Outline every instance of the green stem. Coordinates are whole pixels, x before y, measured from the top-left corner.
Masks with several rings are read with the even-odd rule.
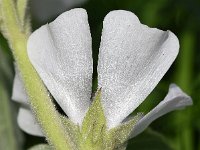
[[[13,54],[25,86],[27,93],[28,93],[30,102],[37,119],[41,126],[49,142],[53,145],[55,149],[62,150],[67,150],[71,148],[67,140],[67,136],[65,132],[64,133],[64,128],[58,113],[55,108],[52,102],[48,92],[42,81],[33,67],[30,62],[26,51],[27,45],[27,40],[28,38],[22,30],[21,32],[19,20],[17,16],[16,9],[12,0],[2,0],[1,6],[4,26],[6,29],[8,39],[10,46],[13,50]]]
[[[191,82],[193,70],[193,62],[194,48],[193,46],[195,41],[192,33],[188,31],[185,31],[185,32],[182,36],[180,43],[181,46],[180,51],[178,62],[178,69],[176,79],[177,83],[186,93],[191,94]],[[176,119],[177,127],[177,150],[193,150],[194,148],[193,144],[194,139],[193,138],[193,134],[191,124],[191,109],[189,108],[185,110],[180,112],[181,113],[177,113]]]

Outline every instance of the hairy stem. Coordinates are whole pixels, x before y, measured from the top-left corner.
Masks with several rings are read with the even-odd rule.
[[[63,125],[58,113],[55,108],[53,104],[46,88],[35,70],[31,64],[28,57],[27,52],[27,40],[28,38],[24,31],[21,28],[21,23],[16,9],[15,4],[13,0],[1,0],[1,12],[6,35],[13,53],[14,58],[17,64],[19,70],[27,92],[29,96],[30,103],[38,121],[40,123],[41,127],[49,142],[55,149],[60,150],[66,150],[71,149],[69,144],[67,140],[67,135],[64,131]]]

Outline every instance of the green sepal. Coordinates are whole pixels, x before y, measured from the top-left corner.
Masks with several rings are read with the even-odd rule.
[[[29,0],[17,0],[17,4],[16,4],[18,15],[18,19],[21,25],[21,29],[23,33],[24,32],[28,37],[31,33],[31,17],[30,12],[27,11],[27,8]]]
[[[80,139],[81,139],[80,144],[81,148],[92,149],[100,149],[98,148],[102,147],[103,141],[103,135],[105,134],[106,130],[106,121],[105,117],[101,103],[101,90],[102,89],[98,90],[93,101],[93,102],[85,116],[82,124],[81,131]]]
[[[26,18],[27,8],[28,0],[17,0],[16,4],[18,15],[18,17],[22,27],[23,29],[25,22]]]
[[[128,121],[125,122],[116,127],[109,130],[108,129],[106,125],[106,119],[101,102],[101,90],[102,89],[98,90],[92,104],[89,109],[84,118],[80,133],[80,149],[86,149],[91,150],[89,149],[102,150],[125,150],[127,145],[127,139],[128,141],[130,135],[133,130],[135,125],[141,118],[143,116],[142,113],[137,114],[137,115]]]
[[[116,127],[111,129],[112,130],[109,130],[107,134],[105,139],[108,139],[104,142],[106,142],[107,147],[109,147],[109,149],[125,149],[126,145],[127,140],[128,141],[130,135],[134,128],[134,127],[138,121],[142,118],[143,114],[142,113],[138,113],[138,114],[128,121],[127,121]]]
[[[28,149],[29,150],[52,150],[54,149],[50,146],[46,144],[38,144],[40,145],[36,145]]]
[[[65,132],[64,130],[66,137],[69,139],[67,140],[72,149],[79,149],[79,144],[80,130],[79,126],[75,124],[67,118],[65,116],[61,116],[61,119],[64,126]]]
[[[24,23],[25,21],[24,25],[24,29],[23,29],[26,35],[29,36],[30,36],[30,35],[32,31],[31,21],[31,17],[30,13],[27,13],[26,17]]]

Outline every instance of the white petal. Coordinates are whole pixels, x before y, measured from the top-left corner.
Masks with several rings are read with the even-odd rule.
[[[45,22],[51,19],[57,15],[60,14],[65,11],[75,6],[77,6],[85,2],[87,0],[32,0],[34,1],[30,1],[30,5],[34,19],[35,19],[40,22]]]
[[[13,100],[17,102],[27,106],[28,105],[29,105],[28,101],[28,97],[27,95],[22,81],[18,70],[16,68],[15,71],[15,75],[13,83],[12,99]]]
[[[20,107],[17,120],[18,122],[19,127],[25,132],[32,135],[37,136],[43,136],[41,129],[39,125],[35,119],[33,114],[31,110],[27,108],[23,107]]]
[[[154,28],[150,28],[142,24],[134,14],[128,11],[118,10],[109,13],[105,18],[103,24],[103,30],[102,34],[98,66],[98,86],[102,88],[102,97],[109,128],[114,127],[117,125],[135,109],[140,105],[143,101],[155,87],[169,68],[176,57],[178,53],[179,45],[178,39],[172,32],[168,31],[165,32]]]
[[[181,89],[174,84],[172,84],[169,89],[169,91],[167,95],[163,101],[162,101],[152,110],[139,121],[134,128],[133,132],[132,133],[131,138],[136,136],[145,130],[153,121],[169,112],[173,111],[174,110],[181,109],[187,106],[192,105],[193,102],[192,101],[191,97],[190,97],[181,91]]]
[[[18,119],[18,124],[21,129],[27,133],[32,135],[39,136],[43,136],[42,131],[41,133],[40,127],[37,123],[31,110],[30,109],[29,103],[28,101],[28,97],[25,91],[25,89],[23,83],[21,79],[20,74],[17,68],[15,66],[15,75],[14,79],[13,84],[12,101],[13,100],[21,104],[22,107],[19,108]]]
[[[80,124],[90,104],[91,91],[92,83],[92,74],[93,70],[91,37],[88,23],[87,12],[83,9],[74,9],[60,15],[55,21],[49,24],[43,26],[33,33],[30,37],[28,41],[28,54],[31,61],[36,70],[52,95],[71,120],[75,122]]]

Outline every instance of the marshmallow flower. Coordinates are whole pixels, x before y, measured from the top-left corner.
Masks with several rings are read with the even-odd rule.
[[[103,107],[108,129],[114,128],[122,123],[145,99],[155,87],[167,71],[175,59],[178,53],[179,45],[177,37],[171,31],[164,31],[141,24],[138,18],[132,12],[121,10],[117,10],[109,13],[104,20],[99,53],[98,68],[98,88],[101,88],[102,96],[101,102]],[[49,91],[56,101],[72,122],[81,126],[84,117],[91,103],[91,93],[93,68],[92,51],[92,43],[87,14],[84,9],[73,9],[62,14],[54,21],[41,27],[32,34],[29,39],[27,48],[29,59]],[[176,85],[172,84],[166,97],[151,111],[139,120],[133,130],[130,138],[134,137],[147,128],[150,123],[159,117],[171,111],[183,108],[192,104],[191,98],[184,93]],[[16,71],[14,82],[12,99],[22,104],[19,110],[18,119],[18,123],[22,130],[30,134],[37,136],[43,136],[39,125],[36,121],[29,105],[28,98],[25,91],[18,71]]]

